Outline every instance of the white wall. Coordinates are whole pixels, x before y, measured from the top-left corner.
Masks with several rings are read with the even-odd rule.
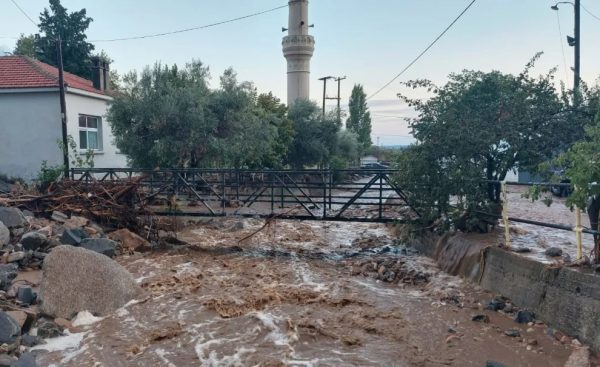
[[[58,92],[32,93],[15,93],[5,94],[0,92],[0,172],[12,176],[30,179],[35,177],[39,171],[42,161],[47,160],[49,164],[53,165],[62,163],[62,154],[57,142],[61,135],[60,109]]]
[[[10,176],[32,179],[36,177],[44,160],[50,165],[62,164],[62,153],[57,142],[62,137],[59,95],[57,91],[31,92],[12,92],[0,90],[0,173]],[[66,97],[67,119],[67,131],[79,145],[79,129],[78,122],[79,114],[101,116],[103,150],[96,155],[94,159],[95,167],[127,167],[126,155],[117,153],[117,149],[113,144],[113,136],[108,122],[106,118],[107,106],[107,101],[93,97],[71,93],[67,93]]]
[[[94,157],[94,166],[98,168],[116,168],[127,167],[126,155],[118,153],[116,146],[112,143],[114,139],[106,115],[108,106],[107,101],[83,95],[68,93],[66,97],[68,125],[68,132],[76,141],[79,148],[79,126],[78,122],[80,113],[81,114],[101,117],[102,145],[102,151],[98,152]],[[85,155],[85,151],[80,153]]]

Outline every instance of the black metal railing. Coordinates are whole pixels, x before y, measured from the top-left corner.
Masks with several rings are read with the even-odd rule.
[[[139,198],[158,214],[189,216],[221,216],[232,215],[322,220],[378,222],[401,221],[419,216],[418,211],[409,204],[404,193],[390,178],[397,171],[388,169],[306,170],[253,170],[231,169],[164,169],[98,168],[82,169],[71,169],[71,179],[86,184],[109,181],[113,182],[137,180],[143,193]]]

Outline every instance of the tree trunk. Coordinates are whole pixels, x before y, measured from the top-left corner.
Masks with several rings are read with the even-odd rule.
[[[589,201],[587,209],[588,215],[590,222],[590,227],[600,232],[599,221],[598,221],[600,214],[600,197],[596,196],[592,196]],[[594,263],[600,263],[600,235],[594,235]]]

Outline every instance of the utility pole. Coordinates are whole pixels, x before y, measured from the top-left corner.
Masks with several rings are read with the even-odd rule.
[[[578,93],[580,84],[580,48],[581,44],[580,25],[580,13],[581,7],[580,0],[575,0],[574,3],[575,28],[574,33],[575,42],[574,49],[575,47],[574,68],[574,93]]]
[[[66,100],[65,95],[64,70],[63,69],[62,43],[60,35],[56,41],[59,77],[59,90],[60,100],[61,120],[62,132],[63,154],[63,160],[64,172],[63,179],[69,179],[69,168],[68,146],[67,129]]]
[[[325,105],[327,97],[326,96],[326,88],[327,80],[332,79],[334,79],[334,77],[330,76],[326,76],[328,77],[324,77],[317,79],[323,81],[323,95],[322,108],[322,112],[323,118],[325,115]]]
[[[341,106],[340,108],[341,94],[340,92],[341,88],[341,81],[346,79],[347,78],[345,75],[344,77],[340,77],[336,78],[337,84],[338,84],[337,99],[337,113],[338,121],[341,125]]]

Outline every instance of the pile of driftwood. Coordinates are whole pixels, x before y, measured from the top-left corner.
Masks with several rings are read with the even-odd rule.
[[[140,199],[139,179],[129,180],[100,182],[94,181],[88,182],[67,180],[54,183],[42,194],[23,191],[0,195],[0,206],[14,206],[32,211],[35,215],[49,216],[56,211],[68,214],[74,214],[87,217],[98,223],[119,227],[136,228],[140,225],[139,218],[150,214],[143,205],[144,201]]]

